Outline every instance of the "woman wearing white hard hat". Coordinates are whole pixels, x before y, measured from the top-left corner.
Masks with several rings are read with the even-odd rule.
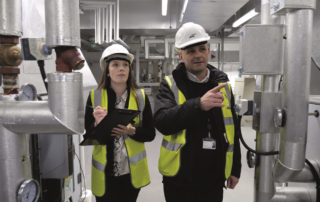
[[[90,134],[94,129],[106,115],[116,108],[125,108],[141,111],[140,115],[134,119],[135,124],[126,126],[120,125],[112,130],[112,134],[107,141],[107,145],[95,145],[92,157],[92,191],[96,198],[97,202],[115,201],[118,202],[132,202],[136,201],[141,187],[148,185],[150,180],[144,142],[149,142],[153,140],[155,136],[155,130],[153,126],[153,120],[151,108],[149,101],[143,90],[139,88],[134,80],[132,72],[132,64],[134,57],[128,50],[121,45],[114,44],[105,49],[100,60],[100,65],[103,71],[103,74],[97,90],[91,91],[88,98],[85,117],[85,122],[86,134]]]

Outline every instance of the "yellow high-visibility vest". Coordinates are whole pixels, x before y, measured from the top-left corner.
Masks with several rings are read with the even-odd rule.
[[[159,171],[165,176],[175,176],[178,172],[180,168],[181,149],[186,143],[186,130],[184,130],[172,135],[163,135],[163,139],[160,152],[159,165],[158,163]],[[235,131],[233,117],[231,109],[231,89],[229,83],[226,87],[221,89],[220,92],[222,92],[225,98],[222,104],[226,105],[222,109],[226,134],[228,140],[229,146],[227,150],[226,156],[225,175],[226,179],[230,178],[233,162],[234,141]],[[177,104],[182,105],[186,100],[185,96],[182,93],[178,88],[171,74],[165,78],[170,88],[174,95]]]
[[[150,179],[145,148],[144,143],[136,141],[132,139],[126,134],[124,137],[128,155],[130,169],[131,181],[134,188],[140,188],[149,184],[150,183]],[[92,191],[95,196],[103,196],[105,193],[105,169],[107,162],[107,151],[106,146],[99,145],[95,145],[92,156]],[[134,119],[135,123],[134,126],[136,127],[142,124],[142,117],[143,111],[145,104],[145,92],[141,89],[137,89],[134,91],[130,91],[129,102],[128,109],[137,110],[141,111],[140,115]],[[93,106],[100,106],[108,110],[108,96],[106,88],[101,90],[95,90],[91,91],[91,99]],[[137,104],[135,97],[139,98]]]

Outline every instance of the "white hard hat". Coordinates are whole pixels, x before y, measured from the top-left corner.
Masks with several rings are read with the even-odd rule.
[[[117,54],[116,58],[117,57],[123,55],[121,58],[126,59],[131,62],[130,63],[131,65],[134,59],[134,56],[131,54],[129,52],[126,48],[119,44],[112,44],[112,45],[108,47],[103,51],[100,61],[100,66],[103,70],[106,65],[105,60],[105,59],[112,58],[114,58],[111,56]]]
[[[188,23],[183,24],[181,28],[177,31],[175,38],[175,47],[178,48],[184,48],[193,44],[198,44],[196,43],[204,42],[210,40],[210,36],[206,33],[204,28],[201,26],[192,22],[188,22]]]

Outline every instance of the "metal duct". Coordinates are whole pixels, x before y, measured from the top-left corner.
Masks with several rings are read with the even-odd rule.
[[[312,199],[309,192],[306,188],[300,187],[280,187],[282,188],[277,188],[275,196],[269,201],[272,202],[311,202],[312,200]]]
[[[314,182],[316,180],[313,175],[311,171],[309,166],[306,163],[305,166],[301,172],[291,180],[289,181],[292,182]],[[320,177],[320,167],[318,163],[314,160],[309,160],[312,165],[313,165],[317,172]]]
[[[307,135],[308,117],[309,88],[310,84],[311,57],[312,41],[313,10],[307,9],[290,12],[286,14],[287,39],[286,42],[283,83],[282,105],[285,111],[286,121],[285,126],[281,132],[281,142],[278,161],[277,161],[273,170],[273,179],[277,182],[285,182],[289,181],[303,169],[305,165],[305,159]]]
[[[156,43],[163,43],[166,41],[163,39],[145,39],[145,58],[148,59],[165,59],[165,57],[163,56],[149,56],[149,44]]]
[[[17,193],[18,187],[24,180],[28,179],[32,179],[31,165],[28,145],[28,136],[24,135],[18,134],[13,133],[8,130],[2,125],[0,123],[0,180],[2,189],[0,189],[0,195],[1,201],[12,202],[16,202]],[[0,101],[5,102],[16,102],[12,96],[6,95],[8,96],[1,96]],[[23,157],[25,157],[25,161],[21,161]],[[3,119],[1,116],[1,122]]]
[[[60,134],[83,134],[84,130],[84,119],[83,121],[84,113],[83,105],[82,74],[80,73],[54,73],[48,74],[49,90],[49,101],[22,101],[0,102],[0,123],[8,130],[12,132],[22,134],[26,133],[30,134],[34,133],[35,134],[41,133],[45,134],[49,133]]]
[[[48,85],[49,99],[48,99],[51,112],[60,123],[71,130],[76,132],[76,134],[82,134],[84,131],[84,111],[83,94],[82,73],[52,73],[48,75]]]
[[[61,0],[45,0],[46,34],[46,45],[50,47],[63,46],[69,46],[80,47],[81,45],[80,31],[79,10],[79,0],[67,0],[69,1]]]
[[[22,36],[22,5],[21,0],[0,0],[0,35],[7,35],[16,36],[18,37]]]

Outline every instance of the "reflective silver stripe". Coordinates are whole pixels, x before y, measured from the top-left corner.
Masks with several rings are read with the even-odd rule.
[[[129,135],[124,135],[123,138],[124,136],[124,140],[130,139]]]
[[[229,146],[227,152],[233,152],[234,150],[234,144],[230,145]]]
[[[92,166],[99,170],[99,171],[104,172],[104,165],[101,163],[97,161],[93,158],[93,155],[92,157]]]
[[[167,150],[173,151],[177,151],[180,147],[182,144],[178,143],[173,143],[166,141],[168,140],[163,139],[162,144],[163,147]]]
[[[179,90],[176,84],[175,80],[174,80],[172,75],[170,75],[168,76],[171,82],[172,86],[171,85],[171,90],[173,93],[177,104],[179,104]]]
[[[94,90],[94,107],[101,106],[101,90]]]
[[[144,107],[144,100],[143,96],[142,91],[141,89],[135,89],[135,91],[139,101],[138,105],[138,109],[141,111],[140,114],[139,125],[142,126],[143,113]]]
[[[226,117],[225,116],[224,121],[225,126],[230,125],[234,125],[233,117]]]
[[[228,101],[228,109],[231,109],[230,105],[231,101],[231,95],[229,87],[229,84],[228,84],[224,87],[228,98],[229,103]]]
[[[144,151],[134,156],[129,158],[129,163],[132,164],[136,163],[144,159],[145,157],[146,159],[147,154],[146,156],[146,152],[144,149]]]

